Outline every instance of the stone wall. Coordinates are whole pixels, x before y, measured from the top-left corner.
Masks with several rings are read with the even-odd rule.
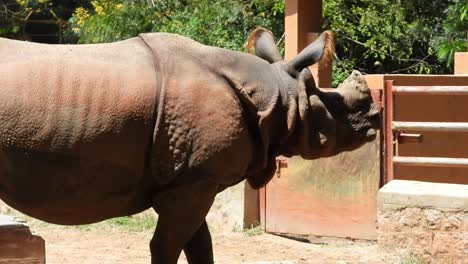
[[[245,181],[244,181],[236,185],[228,188],[222,192],[217,195],[213,204],[207,216],[207,222],[210,230],[215,231],[238,231],[242,230],[243,226],[244,210],[244,185]]]
[[[404,250],[409,254],[431,263],[468,263],[468,185],[447,184],[394,180],[382,188],[378,196],[378,245],[387,249],[397,249]]]

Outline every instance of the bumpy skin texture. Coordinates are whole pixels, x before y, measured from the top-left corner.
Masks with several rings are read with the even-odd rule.
[[[30,215],[50,222],[62,224],[81,224],[99,221],[107,218],[139,211],[151,206],[148,190],[148,179],[145,175],[145,163],[154,125],[155,93],[159,76],[150,51],[141,39],[136,38],[117,43],[93,45],[47,45],[0,39],[0,198],[12,206]]]
[[[183,249],[190,263],[213,263],[211,240],[205,219],[216,194],[225,188],[246,179],[255,189],[263,186],[270,180],[276,168],[275,157],[299,155],[309,159],[331,156],[343,151],[352,150],[373,139],[378,122],[378,112],[372,104],[369,90],[361,75],[355,71],[337,90],[327,91],[316,88],[307,65],[318,61],[327,62],[333,54],[331,33],[324,33],[320,39],[289,63],[281,60],[271,33],[258,28],[249,43],[261,57],[202,45],[189,39],[172,34],[152,33],[116,43],[92,45],[43,45],[0,39],[0,198],[15,208],[37,218],[60,224],[85,224],[112,217],[131,214],[153,207],[160,216],[150,247],[153,263],[175,264]]]

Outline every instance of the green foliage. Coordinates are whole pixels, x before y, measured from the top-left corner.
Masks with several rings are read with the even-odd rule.
[[[114,227],[120,228],[128,231],[135,232],[139,232],[149,230],[153,230],[156,225],[156,218],[149,214],[141,214],[136,216],[126,217],[119,217],[110,219],[105,221],[104,223]]]
[[[49,4],[49,0],[5,0],[0,3],[0,37],[6,37],[11,38],[22,39],[22,30],[27,21],[32,15],[39,14],[43,13]]]
[[[77,37],[79,43],[92,43],[113,41],[138,35],[142,32],[171,32],[187,36],[204,44],[237,50],[243,50],[246,38],[251,30],[257,26],[261,26],[272,29],[276,35],[282,36],[284,28],[283,21],[284,11],[284,2],[280,0],[271,0],[267,1],[261,0],[248,1],[220,0],[211,1],[207,0],[190,0],[180,1],[170,0],[148,1],[114,0],[97,0],[92,2],[92,9],[78,8],[71,21],[71,29]]]
[[[325,27],[333,30],[337,39],[336,52],[338,59],[334,68],[334,85],[342,81],[349,73],[350,69],[357,69],[366,73],[413,73],[422,74],[447,72],[449,70],[438,63],[435,49],[433,44],[437,36],[443,33],[442,22],[445,15],[444,11],[448,5],[448,1],[427,1],[419,0],[413,1],[369,0],[324,0],[323,4]]]
[[[445,33],[443,36],[438,39],[437,46],[437,55],[440,62],[444,63],[448,67],[452,67],[453,63],[454,53],[467,50],[467,44],[466,33],[468,30],[468,2],[465,0],[453,0],[447,10],[447,15],[443,25]]]
[[[246,235],[250,237],[257,236],[263,234],[263,230],[260,224],[257,223],[250,226],[250,228],[247,228],[243,230],[243,233]]]
[[[47,25],[58,28],[58,27],[63,28],[67,26],[67,22],[74,10],[76,6],[89,6],[89,0],[58,1],[50,0],[2,0],[0,3],[0,37],[4,37],[16,39],[30,40],[26,27],[27,25],[33,32],[35,28]]]
[[[281,51],[283,52],[285,0],[97,0],[74,0],[69,2],[48,0],[3,0],[0,4],[0,37],[25,39],[25,26],[32,18],[39,19],[47,18],[56,20],[67,29],[61,41],[68,43],[87,43],[108,42],[132,37],[144,32],[171,32],[181,34],[205,44],[236,50],[244,50],[245,41],[250,31],[258,25],[271,29],[281,44]],[[346,78],[352,69],[357,69],[365,73],[408,73],[427,74],[450,73],[454,52],[466,50],[466,32],[468,28],[468,2],[464,0],[416,0],[412,1],[392,0],[323,0],[324,28],[334,30],[337,41],[336,57],[333,74],[334,86]]]
[[[412,256],[407,256],[400,260],[399,264],[428,264],[428,262],[422,260]]]
[[[157,218],[151,209],[148,210],[143,212],[135,215],[129,216],[119,217],[108,219],[104,221],[92,224],[84,225],[77,226],[77,228],[88,231],[97,229],[102,230],[107,230],[118,229],[124,231],[136,232],[140,232],[150,230],[154,230],[157,223]]]

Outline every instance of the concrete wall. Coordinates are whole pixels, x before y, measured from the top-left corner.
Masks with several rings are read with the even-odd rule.
[[[243,229],[244,209],[244,182],[242,182],[225,190],[217,195],[213,205],[207,217],[207,221],[210,229],[218,231],[238,231]]]
[[[379,191],[378,200],[378,243],[382,248],[403,250],[412,255],[431,263],[468,263],[468,185],[445,184],[410,181],[394,180],[387,184]]]

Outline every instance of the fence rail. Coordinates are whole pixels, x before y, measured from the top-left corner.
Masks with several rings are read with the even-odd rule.
[[[468,132],[468,122],[410,122],[392,121],[392,129],[395,130],[404,130],[402,129],[411,130],[426,131],[449,132]]]
[[[393,93],[404,94],[420,94],[441,95],[468,95],[468,86],[393,86],[392,91]]]
[[[468,168],[468,158],[456,158],[434,157],[412,157],[398,156],[393,157],[393,162],[397,164],[401,164],[418,166],[441,167],[457,167]]]
[[[381,159],[383,164],[381,178],[381,183],[385,183],[391,181],[394,177],[394,164],[401,164],[413,166],[434,167],[447,167],[468,168],[468,158],[429,157],[415,157],[399,156],[398,145],[409,142],[416,143],[421,143],[424,135],[405,133],[405,130],[442,132],[468,132],[468,122],[418,122],[394,121],[395,95],[405,94],[430,95],[453,95],[468,96],[468,86],[394,86],[393,81],[387,80],[383,91],[384,119],[384,128],[382,132],[384,137],[381,153],[384,153]]]

